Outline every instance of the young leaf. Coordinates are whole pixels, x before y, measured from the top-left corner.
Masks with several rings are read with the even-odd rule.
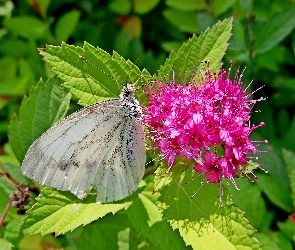
[[[9,142],[16,156],[21,163],[28,148],[36,138],[40,136],[43,132],[64,117],[68,109],[71,96],[61,85],[61,81],[56,78],[51,78],[44,84],[42,80],[41,80],[29,96],[23,99],[18,118],[13,119],[9,127]]]
[[[158,200],[158,204],[163,210],[163,215],[170,223],[173,229],[179,229],[181,235],[187,245],[191,245],[195,249],[260,249],[260,245],[253,235],[254,231],[252,227],[243,215],[241,211],[233,206],[230,198],[225,195],[223,197],[222,207],[219,206],[218,195],[218,186],[215,184],[204,184],[193,198],[190,196],[200,187],[200,177],[186,185],[186,183],[192,179],[194,175],[191,171],[187,171],[182,177],[180,182],[173,182],[161,190],[161,195]]]
[[[123,58],[115,52],[114,52],[112,56],[100,48],[96,48],[86,42],[85,42],[82,48],[69,45],[64,43],[60,46],[48,46],[44,49],[40,49],[39,52],[50,65],[53,66],[52,71],[56,73],[62,80],[66,81],[65,85],[75,97],[79,99],[82,106],[86,106],[104,100],[118,97],[121,91],[123,82],[130,81],[137,84],[142,75],[145,75],[145,79],[149,75],[147,71],[141,72],[132,62]]]
[[[223,21],[216,24],[210,29],[208,29],[202,34],[198,37],[194,36],[186,43],[184,43],[177,53],[173,52],[170,55],[170,56],[163,66],[161,66],[159,74],[160,76],[164,76],[168,75],[171,76],[172,72],[171,73],[172,66],[176,74],[181,74],[181,80],[186,82],[190,78],[196,69],[195,68],[202,66],[202,61],[206,60],[210,62],[210,68],[212,72],[217,71],[220,67],[220,62],[224,55],[231,35],[232,24],[233,18],[228,18]]]
[[[185,245],[179,234],[178,230],[173,230],[170,226],[167,221],[162,218],[162,215],[159,209],[155,203],[156,195],[152,195],[152,184],[149,189],[143,192],[138,195],[138,199],[134,201],[127,211],[130,220],[134,226],[136,228],[146,237],[157,245],[162,247],[164,249],[184,249]]]
[[[24,220],[20,230],[25,232],[23,233],[33,234],[37,234],[41,233],[43,235],[48,234],[53,232],[57,235],[63,234],[76,228],[81,225],[85,225],[104,216],[109,213],[113,214],[129,205],[133,196],[130,196],[124,200],[119,202],[108,204],[96,204],[95,201],[96,194],[89,194],[85,200],[81,200],[69,192],[62,192],[48,188],[44,188],[39,196],[36,198],[37,202],[29,212],[28,216]]]

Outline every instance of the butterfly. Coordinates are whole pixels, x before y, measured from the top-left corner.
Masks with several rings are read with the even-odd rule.
[[[43,185],[51,187],[59,190],[69,191],[81,199],[85,198],[92,188],[97,189],[96,203],[106,203],[120,200],[132,194],[137,188],[143,176],[145,167],[146,156],[144,136],[144,130],[141,121],[142,109],[138,101],[134,95],[134,87],[132,83],[126,83],[123,88],[119,98],[112,99],[96,103],[81,109],[74,113],[66,117],[45,132],[37,139],[33,143],[29,148],[22,163],[21,170],[24,175]]]

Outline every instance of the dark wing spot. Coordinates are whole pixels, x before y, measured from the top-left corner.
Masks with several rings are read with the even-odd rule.
[[[70,168],[71,163],[70,165],[70,162],[64,160],[62,161],[61,161],[57,167],[62,171],[65,171],[69,166]]]

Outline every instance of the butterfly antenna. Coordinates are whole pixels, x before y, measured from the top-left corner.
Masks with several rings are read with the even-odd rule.
[[[80,55],[79,58],[85,62],[90,65],[97,70],[101,72],[108,77],[117,83],[118,87],[120,85],[116,79],[114,77],[104,70],[98,67],[93,63],[87,59],[83,56]],[[95,93],[95,92],[88,81],[87,82],[87,83],[89,87],[89,88],[93,95],[96,100],[97,101],[98,101],[97,99],[97,95],[93,93]],[[105,86],[100,83],[99,85],[103,88],[105,88]]]
[[[83,56],[80,56],[78,57],[84,61],[89,64],[96,69],[100,71],[109,77],[113,80],[117,82],[116,79],[113,78],[110,74],[98,67]]]

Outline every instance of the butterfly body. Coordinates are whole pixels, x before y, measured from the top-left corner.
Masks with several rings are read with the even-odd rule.
[[[69,190],[79,198],[82,199],[86,197],[89,191],[93,188],[97,190],[97,194],[96,203],[103,203],[121,200],[134,192],[143,176],[145,165],[145,152],[144,133],[141,121],[142,110],[140,105],[134,96],[133,84],[127,83],[123,88],[120,98],[108,100],[94,104],[80,110],[65,118],[41,135],[30,147],[24,159],[21,170],[23,174],[41,184],[61,190]]]

